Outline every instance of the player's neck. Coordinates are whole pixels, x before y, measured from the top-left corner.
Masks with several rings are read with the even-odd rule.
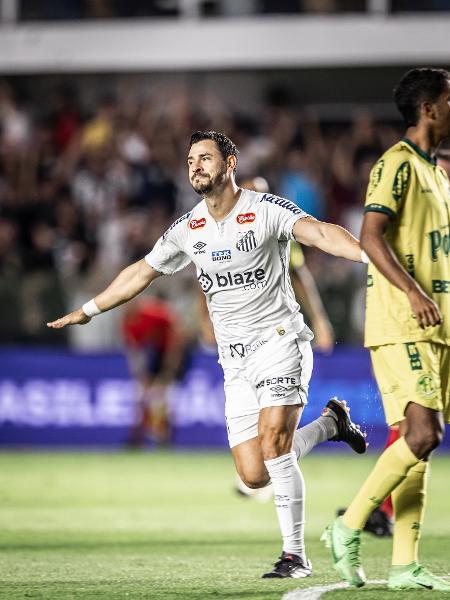
[[[406,130],[405,137],[409,140],[429,156],[433,156],[441,140],[437,138],[435,132],[430,128],[425,126],[417,125],[418,126],[410,127]]]
[[[228,183],[225,187],[218,191],[204,197],[209,212],[216,221],[221,221],[231,212],[240,198],[241,190],[234,181]]]

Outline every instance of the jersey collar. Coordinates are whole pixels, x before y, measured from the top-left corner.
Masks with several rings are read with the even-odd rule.
[[[435,158],[431,156],[420,148],[410,140],[406,137],[402,137],[402,141],[409,145],[413,150],[428,162],[434,166],[436,166],[437,162]]]

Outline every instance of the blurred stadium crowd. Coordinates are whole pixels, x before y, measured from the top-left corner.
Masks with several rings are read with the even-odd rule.
[[[400,13],[420,11],[443,11],[450,10],[449,0],[388,0],[380,2],[368,0],[239,0],[173,0],[60,0],[56,2],[45,0],[38,2],[34,0],[21,0],[19,8],[19,18],[24,21],[37,20],[105,19],[118,18],[167,17],[181,17],[185,16],[208,17],[283,14],[313,14],[317,15],[387,11],[393,13]]]
[[[212,128],[223,131],[235,141],[240,151],[238,170],[239,181],[259,175],[267,179],[272,192],[292,199],[314,216],[342,224],[358,236],[362,205],[369,171],[377,156],[397,139],[401,130],[394,125],[377,122],[366,109],[353,112],[346,123],[320,122],[312,112],[295,105],[280,90],[269,93],[258,114],[233,111],[210,89],[197,97],[180,85],[146,87],[129,79],[119,79],[115,93],[90,101],[79,93],[75,77],[70,83],[54,85],[51,94],[23,94],[13,81],[0,81],[0,339],[5,343],[69,344],[76,348],[113,348],[121,344],[119,311],[112,311],[95,320],[89,328],[55,331],[47,330],[45,322],[78,306],[99,291],[125,265],[144,256],[173,219],[190,209],[198,199],[187,180],[186,157],[188,140],[193,131]],[[315,277],[336,332],[337,342],[359,342],[363,318],[364,268],[313,252],[307,254],[307,263]],[[188,334],[194,337],[198,327],[198,288],[193,268],[158,283],[154,287],[164,291]]]

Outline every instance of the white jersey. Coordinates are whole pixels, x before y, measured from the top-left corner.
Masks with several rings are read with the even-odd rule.
[[[236,205],[223,221],[216,222],[210,214],[204,200],[172,224],[145,258],[146,262],[156,270],[164,274],[173,274],[188,265],[191,261],[196,265],[198,280],[205,294],[210,316],[213,324],[222,364],[228,364],[235,359],[243,358],[267,342],[271,335],[302,334],[303,339],[312,340],[312,334],[306,326],[293,292],[288,271],[289,257],[289,240],[293,239],[292,230],[296,220],[310,216],[288,200],[269,194],[257,193],[244,188]]]

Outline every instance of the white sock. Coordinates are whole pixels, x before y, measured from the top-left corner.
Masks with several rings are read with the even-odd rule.
[[[298,465],[295,451],[288,454],[272,459],[264,461],[272,482],[275,496],[275,504],[283,541],[283,551],[300,556],[306,563],[306,558],[304,546],[304,530],[305,516],[304,501],[305,489],[304,480]]]
[[[318,444],[328,440],[337,434],[337,425],[335,419],[331,416],[320,416],[319,418],[307,425],[298,429],[295,433],[293,441],[293,449],[298,459],[302,458],[305,456]]]

